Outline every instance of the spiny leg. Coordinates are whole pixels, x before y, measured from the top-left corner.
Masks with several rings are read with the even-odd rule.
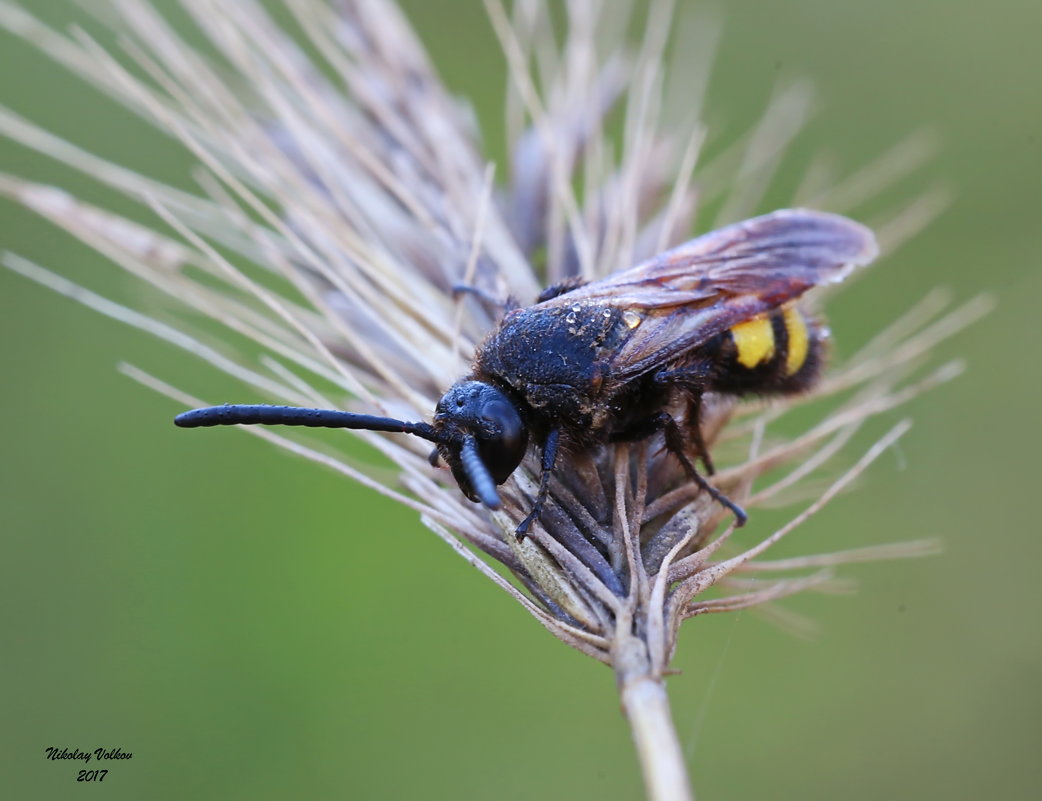
[[[560,437],[560,429],[554,428],[549,433],[543,446],[542,454],[540,483],[537,495],[530,513],[518,526],[515,532],[519,541],[523,540],[530,526],[539,516],[548,496],[550,481],[555,467]]]
[[[698,457],[705,467],[707,475],[713,475],[716,471],[702,434],[701,421],[702,399],[702,392],[690,395],[687,426],[693,442]]]
[[[690,478],[720,504],[732,511],[736,518],[736,526],[742,526],[747,522],[748,516],[744,509],[732,501],[705,480],[697,471],[685,453],[684,448],[685,442],[682,430],[673,418],[667,412],[662,412],[657,416],[656,421],[664,433],[665,447],[678,459]]]
[[[697,363],[685,367],[659,371],[653,376],[656,383],[679,387],[687,396],[689,401],[687,425],[697,456],[705,466],[707,475],[713,475],[716,471],[702,434],[701,423],[702,399],[711,368],[709,363]]]

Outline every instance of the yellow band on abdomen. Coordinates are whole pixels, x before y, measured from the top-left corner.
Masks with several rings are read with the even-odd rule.
[[[772,325],[768,315],[758,315],[734,326],[730,329],[736,348],[736,355],[738,363],[747,368],[753,368],[769,360],[773,357],[775,349],[775,340]]]
[[[797,308],[791,306],[783,309],[783,318],[787,334],[787,347],[785,371],[787,376],[792,376],[803,366],[806,360],[809,348],[809,331],[805,320]]]

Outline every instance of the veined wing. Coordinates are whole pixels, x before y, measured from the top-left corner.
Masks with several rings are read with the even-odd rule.
[[[753,293],[774,301],[774,306],[791,299],[815,285],[840,281],[854,268],[871,262],[879,252],[871,230],[845,217],[815,210],[781,210],[716,230],[657,255],[636,266],[573,290],[546,303],[593,299],[612,300],[624,297],[629,305],[648,308],[704,302],[722,295]]]
[[[800,209],[778,211],[714,231],[660,254],[633,268],[583,286],[538,305],[595,302],[624,308],[633,330],[606,366],[615,377],[624,380],[665,364],[739,322],[793,300],[816,285],[841,281],[853,268],[871,262],[878,252],[874,236],[868,228],[839,215]]]

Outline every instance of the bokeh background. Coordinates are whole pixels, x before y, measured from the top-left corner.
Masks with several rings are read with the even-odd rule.
[[[0,269],[2,420],[0,604],[0,795],[22,799],[59,799],[90,791],[74,784],[80,762],[47,762],[46,747],[120,748],[134,759],[86,766],[111,769],[97,797],[168,799],[394,798],[629,799],[641,796],[639,773],[609,671],[562,646],[402,509],[248,436],[184,437],[168,423],[176,406],[117,373],[117,362],[130,361],[207,397],[232,397],[231,385],[184,355]],[[753,121],[780,76],[808,76],[818,88],[818,113],[793,150],[796,162],[826,150],[844,172],[865,163],[917,129],[933,131],[938,154],[885,201],[894,204],[938,183],[952,188],[955,202],[937,222],[830,304],[829,315],[841,352],[849,352],[935,286],[948,287],[959,300],[987,291],[999,301],[995,313],[941,348],[939,358],[962,356],[967,375],[911,404],[915,427],[901,446],[787,544],[787,553],[938,536],[946,553],[933,559],[847,568],[862,590],[846,598],[801,597],[784,605],[819,622],[815,639],[796,638],[751,612],[689,622],[669,684],[676,718],[701,798],[1037,798],[1042,796],[1042,635],[1039,596],[1042,532],[1038,517],[1042,175],[1042,5],[1026,1],[720,2],[725,29],[710,95],[710,118],[722,139]],[[189,162],[179,148],[90,90],[25,43],[0,36],[0,99],[21,114],[89,149],[176,184],[187,185]],[[493,154],[501,157],[504,66],[480,3],[412,0],[404,3],[451,88],[472,97]],[[48,225],[6,202],[0,206],[0,245],[122,300],[140,297],[124,276]],[[87,180],[9,143],[0,142],[0,170],[55,184],[126,210]],[[56,25],[83,19],[72,0],[22,1]],[[784,176],[765,205],[786,203]]]

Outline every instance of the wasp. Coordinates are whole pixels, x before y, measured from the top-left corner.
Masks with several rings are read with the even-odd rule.
[[[781,210],[708,233],[628,269],[586,284],[574,278],[544,290],[533,306],[509,308],[476,352],[470,373],[451,386],[436,405],[431,424],[331,410],[265,405],[228,405],[189,410],[174,418],[180,427],[252,424],[360,429],[411,434],[434,443],[431,462],[445,461],[464,496],[493,510],[502,507],[497,487],[511,477],[533,442],[542,452],[539,488],[530,511],[515,531],[523,538],[543,508],[560,455],[612,442],[641,440],[662,433],[665,448],[679,461],[689,479],[734,513],[738,526],[746,522],[746,512],[713,486],[693,465],[700,460],[709,476],[714,469],[700,431],[700,411],[705,393],[776,395],[798,393],[812,387],[822,368],[827,330],[798,306],[797,300],[814,286],[836,282],[877,255],[876,241],[870,229],[839,215],[799,209]]]

